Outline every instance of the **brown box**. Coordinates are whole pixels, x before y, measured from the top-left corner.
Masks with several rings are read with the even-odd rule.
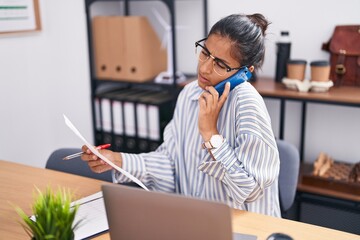
[[[125,48],[126,62],[125,75],[126,79],[139,82],[153,79],[157,75],[161,72],[166,70],[167,57],[166,50],[161,47],[161,43],[157,35],[145,17],[129,16],[131,17],[125,17],[125,35],[124,33],[125,41]]]
[[[96,77],[100,79],[111,79],[110,64],[110,53],[108,41],[108,28],[107,17],[94,17],[92,22],[93,40],[94,57],[95,71]]]
[[[166,49],[161,48],[161,43],[157,35],[148,21],[146,17],[140,16],[99,16],[93,18],[94,46],[96,72],[96,76],[100,79],[108,79],[141,82],[152,80],[161,72],[166,70],[167,66],[167,58]]]
[[[109,57],[110,71],[111,79],[115,80],[119,80],[126,79],[125,69],[126,67],[126,54],[125,50],[126,48],[124,38],[125,32],[124,21],[124,17],[113,16],[111,17],[107,17],[107,26],[108,30],[107,35],[109,48],[108,49],[109,53]]]

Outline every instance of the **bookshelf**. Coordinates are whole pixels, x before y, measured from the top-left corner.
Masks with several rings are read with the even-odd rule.
[[[208,27],[207,24],[207,0],[197,0],[193,1],[181,0],[159,0],[155,1],[141,0],[85,0],[85,4],[87,31],[90,73],[91,91],[90,97],[91,103],[93,128],[94,136],[94,141],[96,145],[104,143],[102,139],[98,137],[99,133],[98,128],[103,128],[102,123],[99,127],[99,116],[96,115],[98,111],[95,100],[99,94],[110,89],[122,88],[133,89],[140,89],[146,91],[150,90],[169,94],[174,96],[171,112],[175,105],[177,95],[181,88],[174,80],[171,84],[156,83],[155,80],[143,82],[136,82],[125,79],[120,81],[109,78],[98,78],[96,71],[96,55],[94,49],[94,42],[93,23],[94,17],[101,16],[131,16],[144,14],[148,19],[159,35],[159,23],[154,23],[149,17],[156,8],[159,13],[164,15],[170,27],[172,50],[172,75],[176,76],[178,70],[179,60],[181,53],[178,49],[179,45],[184,38],[183,36],[177,36],[177,28],[180,14],[184,12],[179,10],[185,3],[191,9],[196,8],[197,14],[201,21],[194,21],[190,27],[194,27],[200,38],[206,35]],[[186,78],[191,78],[191,74],[185,73]],[[107,135],[114,137],[114,131]],[[100,121],[102,120],[101,111],[100,112]],[[187,44],[188,48],[191,45]],[[191,48],[191,53],[194,51]],[[138,152],[136,150],[131,152]]]

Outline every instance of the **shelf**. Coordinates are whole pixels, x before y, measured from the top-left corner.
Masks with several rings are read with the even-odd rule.
[[[321,103],[325,103],[338,105],[355,106],[360,106],[360,87],[348,87],[350,86],[333,87],[327,92],[320,93],[314,92],[301,92],[287,89],[284,84],[277,82],[270,78],[260,78],[252,84],[262,96],[265,97],[275,98],[282,99],[288,99],[302,101]]]

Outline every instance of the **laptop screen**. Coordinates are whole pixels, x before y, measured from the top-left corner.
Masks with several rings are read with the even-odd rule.
[[[142,239],[171,240],[183,239],[232,240],[233,238],[231,223],[231,212],[230,207],[222,203],[215,202],[186,197],[181,195],[147,191],[137,188],[112,184],[102,186],[103,195],[106,209],[111,239]]]

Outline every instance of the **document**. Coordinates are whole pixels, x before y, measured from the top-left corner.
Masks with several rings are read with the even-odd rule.
[[[116,165],[111,161],[100,153],[97,149],[86,140],[72,123],[65,115],[63,115],[65,120],[66,125],[73,131],[94,154],[103,160],[112,167],[118,171],[123,174],[134,182],[136,183],[144,189],[148,191],[149,191],[147,187],[138,179],[126,171]]]
[[[99,234],[108,230],[109,229],[107,219],[106,211],[102,193],[101,191],[78,200],[71,203],[71,206],[79,205],[78,209],[73,222],[73,225],[78,223],[80,220],[80,223],[74,232],[74,240],[79,240],[87,238]],[[36,221],[36,217],[34,215],[30,216],[31,221]]]
[[[74,230],[75,240],[84,239],[106,231],[109,229],[107,220],[106,211],[102,194],[101,191],[89,196],[88,196],[76,201],[72,202],[72,205],[78,204],[79,207],[75,216],[74,223],[75,224],[80,221],[78,228]]]

